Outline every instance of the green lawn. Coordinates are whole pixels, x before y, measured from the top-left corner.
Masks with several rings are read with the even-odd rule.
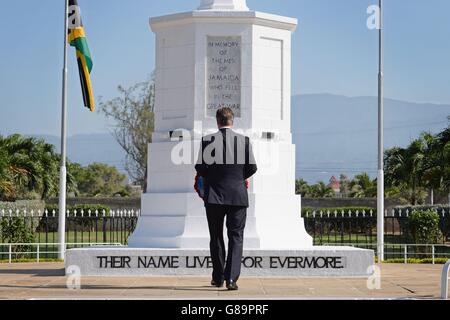
[[[117,231],[113,232],[105,232],[105,239],[103,238],[104,232],[98,232],[96,237],[96,233],[92,232],[76,232],[66,232],[66,243],[117,243],[126,244],[126,240],[128,235],[126,232],[120,232]],[[34,243],[47,243],[50,245],[43,245],[39,247],[40,255],[41,260],[48,259],[57,259],[58,241],[58,232],[52,232],[47,234],[45,233],[36,233]],[[16,258],[21,261],[24,259],[36,259],[37,245],[30,247],[25,251],[30,251],[35,253],[23,254],[24,253],[13,254],[11,258],[15,259]],[[8,252],[9,248],[5,246],[0,246],[0,260],[8,259]],[[68,248],[77,247],[81,246],[74,246],[68,245]]]
[[[107,243],[119,243],[126,244],[128,232],[115,231],[109,232],[104,233],[100,231],[96,233],[97,232],[75,232],[71,231],[66,233],[66,243],[87,243],[91,242],[100,243],[106,242]],[[47,235],[44,233],[36,233],[35,238],[36,243],[58,243],[58,232],[52,232]]]
[[[351,234],[353,235],[345,234],[342,236],[339,234],[332,234],[328,235],[322,235],[322,237],[316,235],[314,238],[314,244],[324,244],[331,243],[329,244],[337,243],[335,244],[343,243],[347,244],[350,243],[355,244],[359,244],[376,243],[377,239],[376,234],[374,234],[370,237],[362,234]],[[385,243],[403,243],[404,239],[402,236],[396,235],[395,236],[391,235],[385,235]]]

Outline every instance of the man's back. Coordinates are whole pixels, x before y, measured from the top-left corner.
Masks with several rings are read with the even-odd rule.
[[[210,249],[213,266],[213,271],[211,285],[221,287],[225,279],[228,290],[238,290],[236,283],[240,276],[243,251],[244,233],[247,214],[247,209],[249,205],[247,189],[245,184],[247,179],[257,172],[257,168],[249,139],[230,130],[234,123],[234,112],[229,108],[225,107],[217,110],[216,117],[219,132],[203,138],[199,156],[196,167],[197,173],[204,178],[204,199],[210,235]],[[225,248],[223,230],[225,216],[229,243],[228,248],[228,254],[225,258]]]
[[[204,137],[202,141],[202,148],[196,168],[197,172],[205,178],[205,204],[212,204],[227,205],[248,207],[248,195],[245,181],[258,171],[252,150],[251,144],[248,137],[238,134],[232,130],[228,129],[221,129],[215,134]]]

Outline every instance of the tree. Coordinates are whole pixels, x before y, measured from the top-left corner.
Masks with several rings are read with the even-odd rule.
[[[341,194],[346,196],[347,195],[350,193],[350,181],[348,177],[346,175],[342,174],[341,173],[339,181],[340,183],[340,192]]]
[[[29,198],[37,197],[41,199],[45,199],[58,193],[59,177],[59,163],[60,157],[54,151],[54,147],[42,140],[33,138],[24,137],[17,134],[5,137],[0,136],[0,200],[7,201],[14,201],[18,199]],[[69,173],[67,182],[68,184],[68,190],[76,190],[76,184]]]
[[[410,203],[414,205],[423,202],[427,195],[426,190],[439,190],[443,192],[449,192],[450,176],[450,126],[436,136],[429,133],[422,133],[420,137],[412,142],[408,147],[404,148],[396,147],[385,151],[385,163],[386,183],[391,189],[397,188],[402,196],[407,198]]]
[[[83,167],[78,164],[72,165],[70,169],[73,173],[74,177],[77,182],[80,195],[93,197],[102,196],[114,196],[118,194],[122,195],[129,195],[130,191],[128,186],[126,184],[126,176],[122,174],[114,167],[99,163],[95,163],[85,167]]]
[[[367,173],[362,173],[355,176],[350,183],[350,193],[352,197],[357,198],[366,198],[375,197],[377,193],[377,184],[376,179],[373,181]]]
[[[148,145],[152,140],[152,134],[154,130],[154,108],[155,88],[153,76],[151,79],[145,82],[139,83],[129,88],[118,87],[120,96],[105,102],[100,102],[100,110],[107,118],[111,119],[115,122],[115,126],[112,132],[117,142],[127,154],[126,165],[127,172],[134,181],[142,186],[145,193],[146,187]]]
[[[24,139],[19,135],[15,135],[4,138],[0,135],[0,199],[3,201],[14,201],[18,195],[18,189],[25,186],[28,190],[32,190],[37,184],[37,170],[35,164],[26,156],[31,152],[32,144],[32,139]]]
[[[304,197],[310,194],[310,187],[307,182],[303,179],[300,179],[296,180],[296,194],[300,194],[303,198]]]
[[[435,136],[428,134],[423,134],[422,138],[426,147],[426,157],[422,173],[422,177],[425,185],[430,189],[446,192],[450,192],[450,126],[443,131]]]
[[[334,193],[333,189],[328,186],[323,182],[319,182],[316,184],[311,186],[310,191],[311,197],[318,198],[330,198],[335,196],[335,191]]]
[[[43,140],[34,140],[33,149],[30,154],[30,157],[35,164],[37,164],[38,170],[38,186],[35,190],[39,195],[39,199],[47,199],[51,197],[59,196],[60,163],[61,156],[55,153],[53,145],[47,143]],[[70,171],[68,171],[66,180],[68,192],[77,193],[77,185],[75,180]],[[67,160],[68,167],[70,167],[70,162]]]

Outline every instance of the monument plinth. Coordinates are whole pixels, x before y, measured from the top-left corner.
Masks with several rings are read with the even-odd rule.
[[[149,22],[156,36],[156,90],[154,139],[149,148],[148,192],[142,196],[142,213],[135,232],[128,241],[131,247],[209,249],[208,227],[203,204],[193,189],[194,165],[202,136],[217,131],[215,111],[222,106],[233,108],[235,115],[235,130],[251,137],[259,170],[258,174],[250,181],[249,191],[250,205],[244,244],[247,249],[287,249],[312,247],[312,238],[306,233],[300,213],[301,198],[295,194],[295,147],[292,143],[290,121],[291,36],[297,25],[296,19],[249,11],[244,1],[202,1],[201,10],[154,18]],[[184,144],[191,155],[182,164],[174,158],[174,150]],[[184,130],[182,141],[171,139],[171,133]]]
[[[312,248],[312,238],[307,234],[301,215],[301,197],[295,194],[295,146],[292,142],[291,127],[291,37],[298,24],[296,19],[248,10],[245,0],[202,0],[198,10],[150,19],[150,27],[156,35],[156,62],[155,131],[149,148],[147,193],[142,195],[141,215],[134,233],[129,239],[129,251],[136,255],[131,258],[125,249],[75,249],[68,252],[69,264],[86,257],[85,272],[99,274],[113,272],[107,268],[101,268],[98,257],[116,255],[126,257],[126,268],[147,274],[169,271],[152,266],[143,270],[138,258],[144,256],[164,258],[189,256],[196,261],[208,251],[209,235],[204,205],[194,190],[195,164],[202,136],[218,131],[214,112],[224,105],[232,108],[236,116],[234,130],[251,138],[259,171],[249,182],[249,206],[244,245],[248,258],[262,258],[259,271],[269,270],[275,276],[277,268],[270,268],[271,257],[309,259],[327,258],[331,261],[338,257],[342,263],[339,268],[326,268],[331,264],[317,265],[318,274],[353,275],[364,275],[373,261],[373,251],[332,248]],[[198,268],[179,267],[188,273],[199,274]],[[298,266],[297,270],[314,270],[291,261],[291,265]],[[101,250],[109,250],[110,254],[101,254]],[[357,260],[361,265],[355,266]]]

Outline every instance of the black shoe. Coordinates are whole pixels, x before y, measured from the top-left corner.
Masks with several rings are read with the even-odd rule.
[[[219,288],[223,287],[224,283],[224,281],[218,281],[212,280],[211,283],[212,286]]]
[[[228,281],[227,280],[226,286],[228,290],[233,291],[238,290],[238,287],[236,282],[232,280]]]

